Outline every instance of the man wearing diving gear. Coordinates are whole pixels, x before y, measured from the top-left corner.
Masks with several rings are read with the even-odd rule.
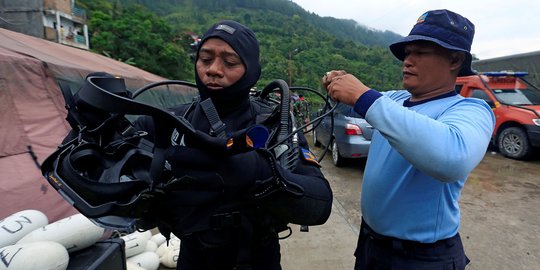
[[[175,187],[165,192],[164,198],[158,205],[158,226],[163,233],[171,232],[182,239],[177,269],[281,269],[278,233],[286,229],[288,223],[307,225],[319,225],[325,223],[330,214],[332,202],[332,190],[309,151],[307,141],[300,131],[298,135],[298,154],[292,170],[285,169],[268,150],[260,149],[232,155],[225,155],[195,147],[177,130],[171,136],[171,147],[167,150],[166,159],[174,176]],[[269,105],[252,100],[249,93],[260,77],[259,44],[252,30],[237,22],[225,20],[213,25],[204,35],[197,50],[195,66],[195,80],[201,96],[194,103],[182,105],[171,109],[174,114],[184,117],[198,130],[216,136],[235,133],[261,123],[266,125],[272,112]],[[137,125],[141,129],[152,130],[153,123],[144,117]],[[217,112],[217,119],[209,116],[206,100],[211,100],[210,111]],[[268,196],[255,196],[267,192]]]

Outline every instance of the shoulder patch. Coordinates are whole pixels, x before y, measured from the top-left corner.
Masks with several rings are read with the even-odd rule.
[[[311,150],[305,148],[301,148],[303,159],[311,163],[313,163],[320,167],[319,161],[318,163],[316,156],[310,151]]]

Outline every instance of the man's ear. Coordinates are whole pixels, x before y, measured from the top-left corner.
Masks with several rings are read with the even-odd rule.
[[[451,69],[453,70],[457,69],[459,71],[464,63],[466,58],[465,53],[461,52],[452,52],[450,55],[450,59]]]

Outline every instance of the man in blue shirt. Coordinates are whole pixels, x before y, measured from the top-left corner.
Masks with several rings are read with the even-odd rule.
[[[464,269],[468,263],[458,231],[460,226],[460,211],[458,203],[462,189],[469,174],[482,159],[486,151],[495,122],[493,114],[489,106],[482,100],[462,97],[454,91],[456,76],[472,75],[470,50],[474,34],[474,25],[467,19],[449,10],[433,10],[425,13],[420,17],[408,36],[389,46],[392,53],[403,62],[402,69],[404,90],[379,93],[363,84],[360,80],[344,71],[330,71],[322,79],[330,97],[337,101],[354,106],[354,110],[363,116],[375,129],[363,178],[361,202],[362,219],[361,230],[355,254],[356,260],[355,269]]]

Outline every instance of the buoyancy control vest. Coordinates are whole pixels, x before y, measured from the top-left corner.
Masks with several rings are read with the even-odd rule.
[[[181,105],[170,109],[171,113],[184,118],[194,126],[197,130],[216,136],[226,136],[219,133],[233,133],[253,126],[262,125],[268,129],[270,138],[276,132],[276,128],[279,123],[279,119],[275,105],[270,104],[261,99],[251,98],[248,102],[241,104],[221,117],[212,115],[208,110],[213,110],[202,105],[204,101],[202,102],[197,98],[193,103]],[[220,227],[232,227],[239,226],[240,221],[237,215],[244,211],[252,211],[247,209],[255,207],[256,203],[243,198],[239,200],[224,201],[223,199],[215,199],[215,205],[201,205],[193,206],[190,210],[186,211],[186,215],[185,219],[199,219],[198,225],[188,221],[187,227],[181,228],[171,228],[172,232],[177,236],[184,235],[189,235],[199,231],[203,231],[211,229],[214,231]],[[193,147],[184,139],[185,133],[175,129],[171,135],[171,145],[178,146]],[[302,191],[300,187],[296,187],[296,192],[300,195]],[[279,232],[287,227],[280,224]],[[149,123],[144,123],[139,126],[148,127]],[[201,179],[194,179],[193,181],[206,182]],[[223,130],[215,129],[216,125],[218,127],[224,127]],[[231,170],[237,170],[242,168],[231,168]],[[200,196],[202,194],[191,194],[194,196]],[[265,216],[265,222],[269,221]],[[198,212],[206,212],[203,214]]]
[[[170,232],[182,239],[187,246],[200,252],[233,245],[237,250],[236,266],[249,266],[253,247],[267,245],[272,241],[277,241],[278,233],[289,229],[288,222],[277,219],[269,213],[261,209],[260,204],[263,200],[256,200],[252,197],[246,196],[231,197],[227,196],[191,206],[178,206],[187,200],[199,200],[208,195],[204,191],[196,193],[184,193],[180,192],[176,195],[184,198],[169,198],[160,207],[162,211],[158,222],[160,231],[167,236]],[[242,130],[254,125],[264,125],[270,132],[269,137],[277,139],[277,127],[280,123],[279,111],[273,103],[257,98],[252,98],[247,102],[239,105],[238,107],[221,114],[221,117],[214,115],[212,105],[203,105],[203,101],[196,99],[193,103],[179,106],[169,110],[176,115],[186,119],[198,130],[217,136],[226,136],[221,133],[233,133],[238,130]],[[171,136],[171,145],[190,147],[189,143],[185,142],[183,132],[174,130]],[[202,176],[212,178],[217,176],[206,173],[194,174],[200,178],[192,180],[205,183],[213,180],[201,179]],[[302,192],[300,187],[296,187],[296,192],[300,197]],[[295,163],[294,158],[289,158],[291,163]],[[234,170],[241,171],[241,168],[230,168]],[[176,168],[171,168],[174,175]],[[300,152],[295,156],[299,158]]]
[[[62,86],[68,112],[68,121],[72,127],[72,131],[52,154],[43,162],[41,169],[44,176],[57,191],[80,212],[102,226],[124,231],[132,231],[137,227],[134,221],[152,216],[153,206],[162,195],[170,176],[164,162],[164,152],[170,145],[170,135],[174,129],[181,130],[190,142],[203,148],[227,155],[248,151],[254,148],[240,143],[232,145],[228,143],[229,138],[239,142],[246,141],[247,132],[240,131],[227,138],[214,137],[196,130],[185,118],[177,117],[166,111],[138,101],[126,90],[123,79],[113,77],[107,74],[90,74],[79,91],[74,96],[68,87]],[[138,132],[124,115],[142,115],[151,118],[155,124],[151,129],[156,140],[150,141],[146,139],[146,131]]]
[[[286,228],[287,221],[273,219],[257,208],[262,199],[279,189],[293,196],[303,197],[303,188],[292,182],[288,183],[275,167],[293,170],[301,152],[297,146],[290,125],[289,105],[278,102],[271,103],[260,97],[253,98],[218,120],[231,127],[224,138],[219,136],[221,125],[208,121],[208,116],[195,118],[196,113],[186,113],[190,107],[196,112],[197,105],[179,107],[176,115],[133,100],[130,95],[122,96],[126,91],[121,79],[89,76],[84,86],[77,94],[78,98],[89,105],[88,111],[80,111],[80,104],[71,104],[67,101],[69,114],[96,115],[96,111],[104,115],[95,123],[104,123],[95,127],[82,116],[70,122],[76,134],[70,137],[43,163],[42,172],[49,182],[54,187],[84,215],[95,220],[102,219],[98,223],[103,226],[128,226],[132,228],[132,220],[142,220],[155,218],[169,181],[171,168],[163,165],[163,150],[171,144],[175,129],[186,138],[189,146],[200,147],[227,155],[252,151],[256,148],[261,148],[264,155],[268,155],[276,176],[260,187],[254,196],[259,201],[233,201],[219,205],[213,204],[187,208],[185,217],[190,223],[175,232],[187,236],[220,228],[242,228],[245,232],[254,231],[254,236],[264,231],[276,232]],[[124,119],[124,114],[148,116],[153,126],[145,126],[142,130],[154,131],[154,138],[149,139],[145,132],[138,132]],[[247,127],[263,124],[269,131],[263,145],[252,142]],[[329,212],[331,193],[325,207],[321,212]],[[271,84],[270,89],[287,84],[281,82]],[[232,138],[235,142],[232,146],[228,143]],[[197,125],[207,123],[206,128]],[[199,111],[199,116],[204,116],[204,112]],[[327,216],[322,214],[323,223]],[[219,239],[213,235],[210,239]],[[252,239],[243,239],[247,243]],[[127,223],[121,218],[128,218]],[[280,166],[275,165],[278,159]]]

